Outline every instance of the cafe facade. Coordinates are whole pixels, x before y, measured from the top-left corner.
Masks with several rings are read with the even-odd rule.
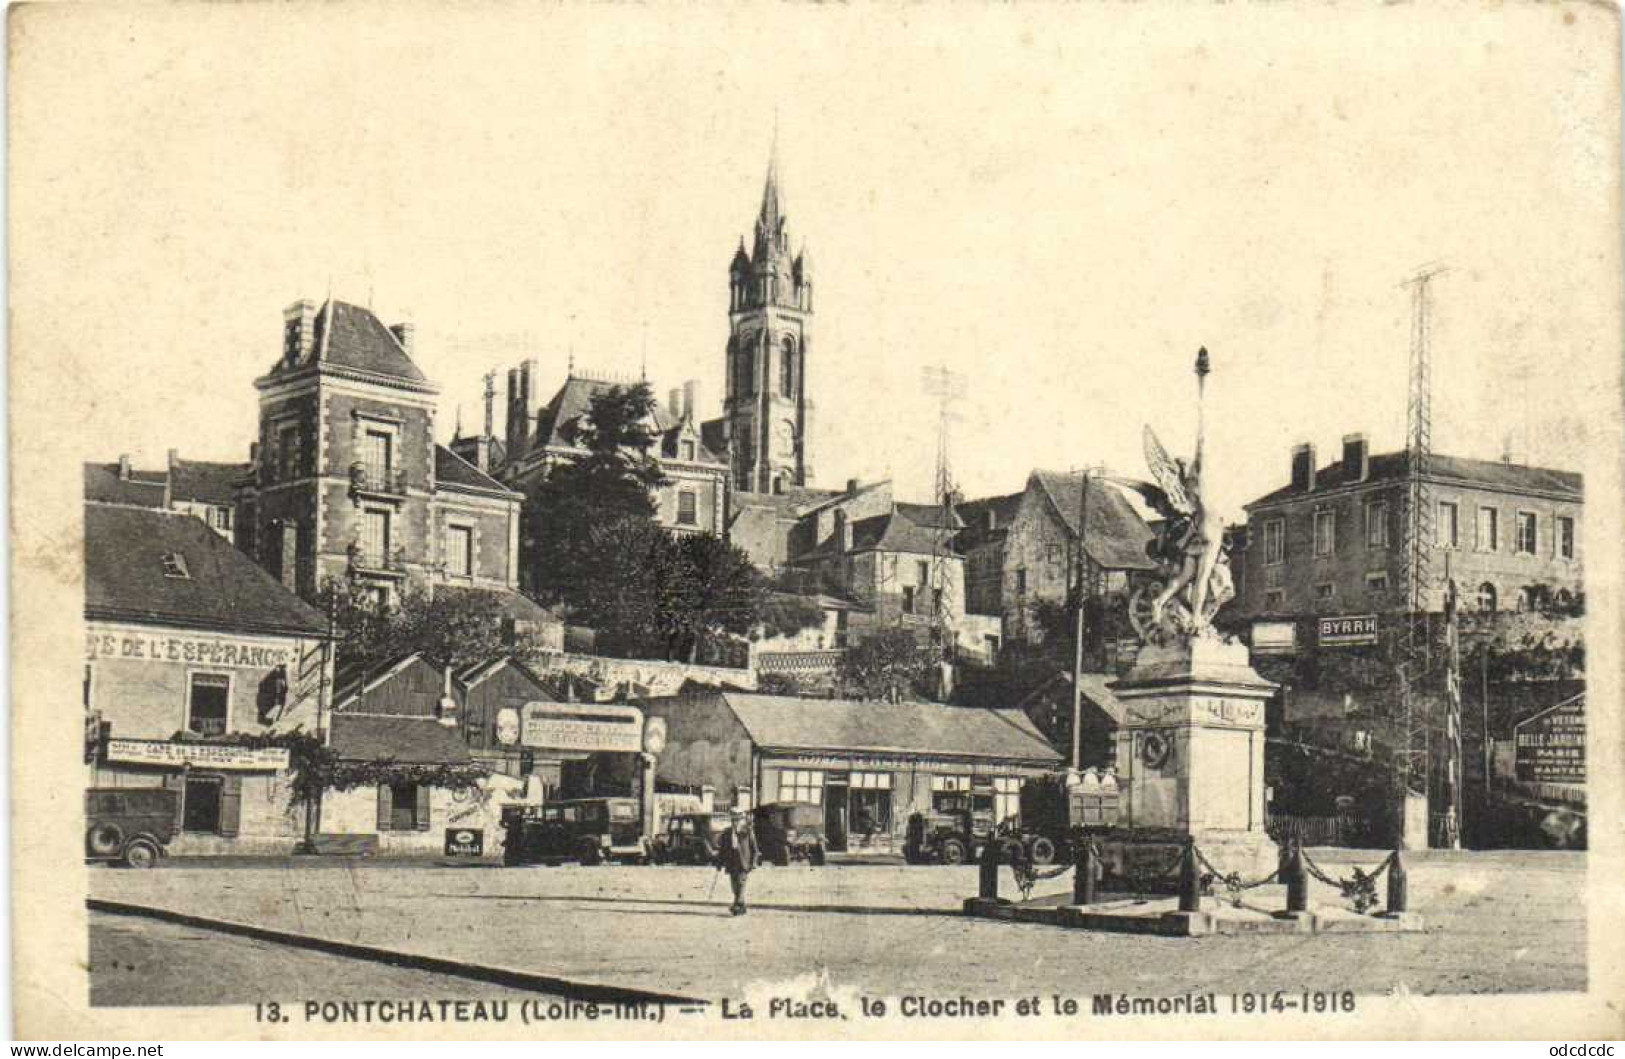
[[[113,504],[85,504],[86,638],[83,696],[86,724],[86,789],[162,787],[176,792],[177,833],[168,850],[173,855],[290,852],[303,836],[303,809],[290,804],[288,752],[253,738],[299,726],[312,731],[329,666],[325,620],[194,515]]]

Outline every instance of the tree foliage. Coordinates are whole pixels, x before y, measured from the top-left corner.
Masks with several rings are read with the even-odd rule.
[[[844,653],[839,664],[839,677],[845,694],[862,699],[891,702],[908,699],[929,675],[932,654],[922,649],[914,633],[902,627],[891,627],[877,630]]]
[[[435,593],[408,587],[392,606],[382,607],[369,595],[356,592],[348,580],[333,578],[325,582],[317,604],[332,614],[338,635],[336,664],[339,671],[372,670],[416,651],[439,668],[459,669],[506,653],[526,658],[535,650],[523,641],[513,642],[508,633],[505,613],[494,595],[464,591]]]
[[[657,439],[652,427],[655,402],[649,385],[642,383],[627,387],[614,386],[594,396],[582,421],[564,426],[564,431],[586,451],[578,458],[560,463],[528,490],[524,506],[525,533],[521,543],[521,559],[529,585],[546,601],[576,608],[590,588],[584,584],[604,542],[601,528],[625,522],[653,524],[656,508],[650,492],[665,482],[653,449]]]
[[[594,397],[585,418],[573,429],[573,439],[586,450],[580,458],[557,466],[527,495],[522,559],[529,582],[544,600],[566,607],[572,621],[595,628],[603,653],[635,657],[657,657],[694,662],[724,653],[729,639],[745,636],[763,622],[764,610],[776,629],[799,622],[798,629],[821,620],[821,614],[766,608],[767,585],[742,551],[711,533],[672,535],[659,526],[650,492],[665,482],[653,449],[657,439],[650,426],[655,402],[646,383],[627,387],[612,387]]]

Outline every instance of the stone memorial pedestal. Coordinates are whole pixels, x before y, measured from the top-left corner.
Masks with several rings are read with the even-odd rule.
[[[1253,671],[1245,644],[1222,642],[1213,632],[1167,646],[1147,645],[1141,651],[1132,670],[1112,686],[1126,713],[1116,738],[1116,771],[1120,794],[1120,824],[1131,827],[1172,829],[1194,836],[1199,850],[1221,873],[1238,872],[1247,882],[1267,875],[1277,867],[1278,849],[1266,833],[1264,789],[1265,703],[1277,687]]]

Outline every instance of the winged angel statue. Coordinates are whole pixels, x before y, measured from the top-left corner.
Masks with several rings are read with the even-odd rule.
[[[1193,460],[1172,459],[1149,425],[1143,431],[1145,457],[1155,482],[1114,478],[1112,483],[1136,491],[1162,519],[1161,533],[1147,547],[1152,559],[1158,563],[1160,579],[1141,586],[1130,600],[1130,619],[1143,642],[1164,643],[1207,633],[1219,608],[1236,594],[1224,550],[1222,520],[1204,491],[1202,476],[1203,438],[1200,426]],[[1205,348],[1198,362],[1198,378],[1206,374],[1207,359]]]

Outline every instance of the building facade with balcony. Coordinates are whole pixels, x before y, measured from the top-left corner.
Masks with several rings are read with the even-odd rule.
[[[331,300],[322,306],[300,300],[285,312],[282,358],[255,384],[260,393],[260,433],[237,493],[238,546],[303,598],[314,599],[330,579],[340,579],[386,603],[410,587],[450,586],[512,594],[518,586],[519,495],[435,440],[437,390],[412,360],[413,332],[410,323],[387,327],[368,309]]]
[[[1409,467],[1404,451],[1372,455],[1363,434],[1344,437],[1341,460],[1317,467],[1313,445],[1298,445],[1292,450],[1289,483],[1248,504],[1243,561],[1232,568],[1239,573],[1238,593],[1228,616],[1244,622],[1401,611],[1407,608],[1404,541]],[[1492,612],[1568,607],[1583,595],[1582,539],[1583,483],[1580,474],[1552,469],[1434,454],[1426,477],[1432,520],[1428,584],[1422,596],[1425,611],[1442,611],[1446,573],[1455,581],[1464,608]]]

